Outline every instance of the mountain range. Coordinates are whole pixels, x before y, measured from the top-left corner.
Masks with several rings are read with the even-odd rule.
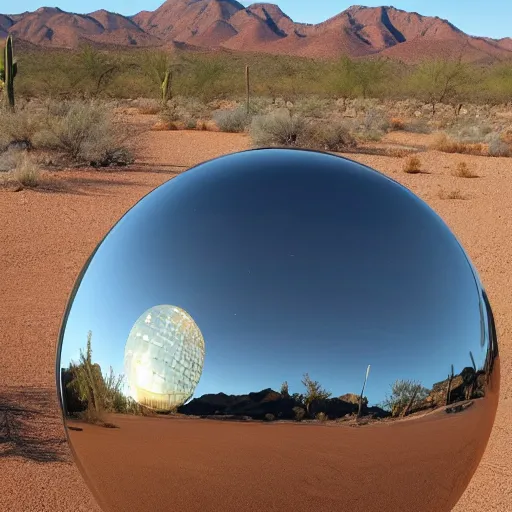
[[[130,17],[103,10],[82,14],[66,12],[58,8],[42,7],[33,12],[17,14],[0,14],[0,39],[12,34],[17,40],[33,45],[50,48],[75,48],[84,42],[101,45],[128,47],[154,47],[256,52],[318,58],[334,58],[344,55],[354,58],[380,55],[409,62],[417,61],[427,57],[457,57],[462,54],[465,61],[484,63],[512,59],[512,38],[495,39],[468,35],[444,19],[426,16],[389,7],[375,7],[353,6],[319,24],[296,23],[276,5],[267,3],[255,3],[247,7],[234,0],[168,0],[154,11],[142,11]]]

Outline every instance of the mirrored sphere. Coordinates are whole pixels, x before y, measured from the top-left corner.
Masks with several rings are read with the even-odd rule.
[[[167,305],[161,305],[149,309],[140,316],[131,330],[126,343],[124,355],[124,374],[131,398],[143,406],[162,411],[169,411],[184,404],[192,395],[199,381],[203,367],[204,357],[204,341],[199,329],[191,317],[182,309]]]
[[[198,165],[157,188],[129,210],[101,242],[85,266],[71,295],[61,329],[57,359],[57,383],[68,440],[80,470],[104,512],[139,511],[309,511],[313,510],[381,512],[394,511],[449,512],[465,490],[483,455],[494,421],[499,392],[499,356],[492,311],[480,278],[457,239],[433,210],[403,186],[365,166],[337,156],[305,150],[261,149],[232,154]]]

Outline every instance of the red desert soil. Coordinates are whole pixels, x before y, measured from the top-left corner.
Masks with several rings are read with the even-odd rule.
[[[176,174],[197,163],[216,156],[249,148],[247,136],[204,132],[149,132],[142,141],[145,151],[136,169],[109,173],[79,171],[54,173],[54,179],[67,183],[63,191],[27,190],[19,192],[0,191],[0,216],[3,220],[0,235],[0,323],[2,327],[0,358],[0,406],[10,403],[12,412],[8,415],[11,442],[7,442],[5,415],[0,411],[0,509],[10,512],[50,511],[62,512],[99,510],[71,458],[56,402],[54,387],[54,366],[56,346],[62,315],[73,283],[90,253],[115,222],[141,197]],[[429,151],[419,155],[427,174],[409,175],[402,173],[403,159],[380,156],[354,155],[350,156],[383,172],[407,186],[430,204],[445,220],[465,247],[480,273],[488,292],[495,314],[500,345],[502,381],[499,406],[493,433],[482,462],[463,497],[454,510],[458,512],[503,512],[512,510],[512,465],[511,350],[512,303],[510,299],[512,278],[512,159],[449,155]],[[452,175],[457,163],[464,160],[480,178],[464,179]],[[460,190],[467,200],[440,199],[440,191]],[[249,468],[250,461],[227,459],[224,464]],[[416,136],[400,137],[400,144],[422,143]],[[223,510],[223,499],[214,499],[211,510]],[[238,480],[237,489],[242,490],[248,481]],[[116,433],[105,429],[101,435],[108,436]],[[290,472],[301,467],[298,463],[289,467]],[[188,435],[196,436],[198,431],[192,428]]]

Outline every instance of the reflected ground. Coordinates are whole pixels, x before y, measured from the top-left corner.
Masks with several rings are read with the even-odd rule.
[[[232,155],[203,164],[173,179],[142,200],[110,232],[89,261],[79,279],[66,313],[57,365],[69,440],[84,476],[105,510],[166,510],[170,502],[180,510],[309,510],[319,506],[331,510],[382,510],[449,511],[467,486],[483,454],[494,421],[499,389],[498,351],[491,308],[475,269],[447,227],[425,204],[397,183],[361,165],[336,157],[305,151],[261,150]],[[188,335],[153,337],[162,353],[144,349],[122,382],[125,358],[135,323],[156,305],[181,308],[199,330],[205,346],[200,358],[178,359],[175,352],[187,353]],[[152,399],[142,405],[136,398],[144,394]],[[159,402],[159,411],[147,406]]]
[[[285,423],[249,423],[194,419],[150,418],[116,415],[111,419],[121,428],[111,429],[71,422],[84,428],[81,432],[68,432],[74,449],[105,510],[164,511],[171,505],[182,511],[219,510],[233,511],[288,510],[304,511],[319,508],[324,510],[407,511],[429,511],[450,510],[466,487],[483,454],[495,409],[495,395],[490,395],[461,414],[448,414],[438,411],[419,418],[352,428],[339,423],[316,425]]]

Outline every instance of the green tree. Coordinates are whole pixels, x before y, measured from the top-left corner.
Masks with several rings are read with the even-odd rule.
[[[284,381],[281,386],[280,393],[281,395],[285,397],[289,397],[289,387],[287,381]]]
[[[89,415],[100,418],[104,410],[104,406],[102,398],[104,397],[104,383],[99,366],[92,363],[92,345],[91,347],[92,332],[88,331],[87,342],[85,353],[80,349],[79,363],[71,362],[70,369],[73,375],[73,380],[68,384],[76,393],[78,397],[82,402],[87,403],[87,407]]]
[[[413,408],[416,403],[426,398],[429,394],[429,390],[421,385],[421,383],[409,380],[396,380],[391,386],[391,395],[384,400],[384,405],[391,413],[393,417],[402,416],[406,416]]]
[[[446,60],[436,59],[424,61],[419,64],[412,73],[409,78],[409,84],[410,92],[426,103],[432,105],[432,115],[435,114],[436,105],[440,103],[458,102],[461,98],[468,80],[469,69],[467,65],[463,63],[461,59],[455,60]]]
[[[304,395],[304,402],[306,407],[306,411],[309,416],[310,412],[310,407],[311,403],[315,400],[324,400],[330,397],[331,393],[327,391],[322,387],[318,381],[313,381],[310,377],[308,373],[306,373],[303,378],[302,383],[305,387],[306,391]]]
[[[338,94],[344,97],[355,97],[360,96],[367,98],[378,94],[383,87],[384,81],[389,74],[389,65],[387,60],[380,58],[361,61],[356,62],[344,55],[338,62],[336,66],[336,78]]]
[[[96,96],[103,92],[110,83],[118,70],[118,65],[112,62],[108,55],[97,50],[89,45],[84,45],[79,54],[79,60],[82,73],[82,80],[90,83],[88,91],[91,96]]]

